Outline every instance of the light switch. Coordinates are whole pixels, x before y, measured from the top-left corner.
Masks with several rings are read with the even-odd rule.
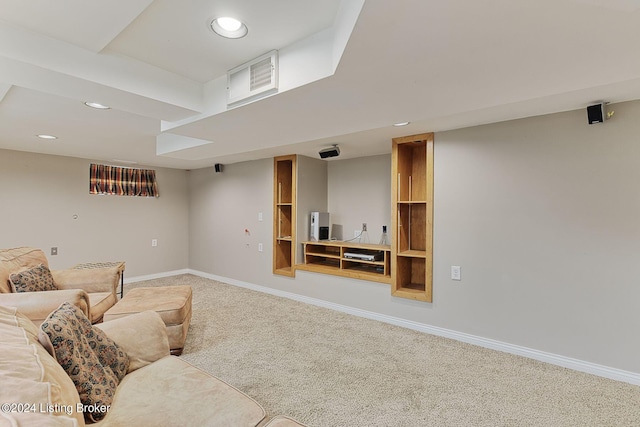
[[[460,281],[461,279],[461,267],[459,266],[451,266],[451,279],[453,280]]]

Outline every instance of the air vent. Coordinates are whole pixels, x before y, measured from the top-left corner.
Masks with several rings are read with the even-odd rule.
[[[278,58],[277,51],[272,51],[251,61],[233,69],[228,72],[227,77],[228,94],[227,103],[229,107],[236,106],[268,95],[277,92],[278,86]]]

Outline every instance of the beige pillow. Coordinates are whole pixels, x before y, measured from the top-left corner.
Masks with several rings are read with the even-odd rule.
[[[57,290],[53,277],[48,267],[43,264],[39,264],[39,265],[11,274],[9,278],[11,286],[13,292],[29,292],[42,291]]]
[[[127,355],[111,340],[100,330],[92,327],[89,321],[79,309],[66,301],[48,317],[41,325],[41,333],[39,337],[45,347],[53,349],[56,359],[72,380],[83,404],[96,410],[92,412],[84,412],[86,421],[95,422],[100,420],[108,413],[101,408],[108,408],[111,404],[119,381],[126,373],[129,363]]]

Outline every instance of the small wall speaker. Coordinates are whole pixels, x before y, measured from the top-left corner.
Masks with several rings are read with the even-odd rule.
[[[221,173],[223,170],[223,165],[218,163],[214,165],[215,169],[216,174],[217,173]]]
[[[589,124],[604,123],[605,117],[606,117],[605,110],[605,103],[599,103],[587,107],[587,111],[588,121]]]
[[[319,154],[322,159],[331,157],[335,157],[339,155],[340,154],[340,150],[338,146],[337,145],[333,146],[333,147],[320,150]]]

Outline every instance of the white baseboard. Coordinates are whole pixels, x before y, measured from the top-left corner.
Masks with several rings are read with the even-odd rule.
[[[188,269],[183,269],[181,270],[177,270],[148,275],[140,276],[133,277],[129,278],[125,276],[124,280],[124,284],[135,283],[137,282],[151,280],[168,277],[175,276],[183,274],[192,274],[197,275],[197,274]]]
[[[635,385],[640,385],[640,374],[551,353],[525,347],[452,330],[411,321],[395,317],[364,310],[292,293],[216,275],[190,269],[176,274],[190,274],[273,295],[290,299],[357,316],[387,323],[429,334],[448,338],[482,347],[517,355],[582,372]]]

